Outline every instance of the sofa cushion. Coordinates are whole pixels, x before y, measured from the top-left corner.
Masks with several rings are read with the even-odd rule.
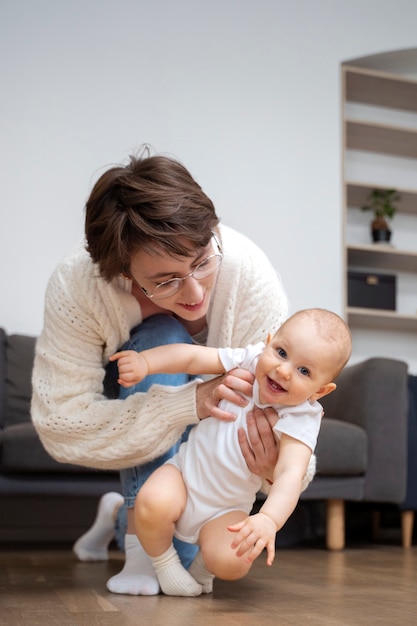
[[[91,469],[76,465],[59,463],[52,458],[45,450],[32,423],[21,423],[6,427],[1,433],[0,437],[1,445],[1,469],[3,473],[29,472],[33,473],[40,472],[69,473],[90,472],[97,473],[97,470]]]
[[[3,424],[5,427],[24,422],[30,422],[30,406],[32,390],[31,380],[34,358],[36,338],[31,336],[21,335],[16,334],[8,336],[6,346],[7,359],[6,376],[5,403],[6,411]]]
[[[364,429],[354,424],[349,423],[330,418],[323,418],[316,449],[317,463],[317,475],[328,476],[351,476],[364,474],[367,468],[367,435]]]

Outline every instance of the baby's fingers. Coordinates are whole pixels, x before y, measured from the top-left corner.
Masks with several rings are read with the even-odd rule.
[[[118,379],[118,381],[117,381],[119,385],[125,388],[131,387],[133,383],[122,379]]]
[[[275,541],[270,541],[266,544],[267,556],[267,566],[271,566],[274,560],[275,556]]]
[[[265,543],[264,540],[260,539],[254,544],[246,559],[247,563],[252,563],[261,553],[265,547]]]
[[[109,359],[110,361],[114,361],[119,359],[125,356],[129,356],[130,355],[130,351],[119,351],[110,356]]]
[[[245,520],[243,521],[238,523],[227,527],[229,531],[234,532],[239,532],[244,526],[246,522]]]

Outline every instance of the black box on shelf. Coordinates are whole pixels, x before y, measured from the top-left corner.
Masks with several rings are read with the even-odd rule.
[[[348,270],[348,306],[390,310],[396,310],[396,275],[379,274],[371,272],[368,273]]]

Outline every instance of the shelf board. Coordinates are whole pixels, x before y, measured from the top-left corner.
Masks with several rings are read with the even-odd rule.
[[[402,314],[395,311],[389,311],[377,309],[368,309],[352,307],[347,307],[347,320],[350,327],[359,327],[369,329],[385,330],[406,331],[417,332],[417,316]]]
[[[384,269],[407,272],[417,272],[417,252],[411,251],[398,250],[388,245],[378,244],[374,245],[347,245],[347,255],[348,265],[357,267],[360,266],[371,267],[377,269]]]
[[[347,201],[347,207],[360,207],[368,203],[368,195],[375,189],[389,189],[389,187],[376,184],[366,183],[368,184],[351,181],[346,181]],[[396,188],[400,196],[400,200],[396,203],[398,212],[409,214],[417,214],[417,190],[404,189]]]
[[[346,146],[348,149],[359,150],[409,158],[417,158],[417,130],[365,122],[345,119],[346,131]]]
[[[413,112],[417,112],[417,82],[413,80],[381,72],[354,68],[345,66],[345,86],[346,100],[349,101]]]

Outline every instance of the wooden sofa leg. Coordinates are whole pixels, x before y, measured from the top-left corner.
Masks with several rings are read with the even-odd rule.
[[[378,541],[381,524],[381,512],[378,510],[372,512],[372,538],[374,542]]]
[[[326,507],[327,509],[326,514],[327,518],[326,523],[326,545],[329,550],[342,550],[345,546],[345,504],[343,500],[330,499],[332,500],[327,500]]]
[[[413,531],[414,521],[414,511],[402,511],[401,516],[402,541],[402,545],[404,548],[408,548],[412,546]]]

